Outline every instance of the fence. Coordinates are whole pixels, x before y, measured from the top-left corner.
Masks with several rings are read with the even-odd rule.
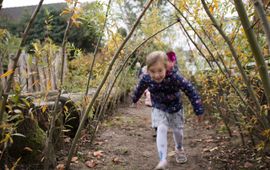
[[[59,50],[54,53],[46,56],[40,57],[34,56],[30,54],[23,52],[22,53],[19,59],[17,67],[14,74],[14,81],[15,83],[19,83],[22,91],[22,93],[27,93],[44,92],[56,90],[59,87],[61,67],[61,54],[60,50]],[[13,62],[14,55],[10,55],[9,57],[9,61],[8,70],[10,70]],[[67,62],[65,62],[64,71],[64,76],[67,71]],[[6,80],[3,80],[4,84]]]

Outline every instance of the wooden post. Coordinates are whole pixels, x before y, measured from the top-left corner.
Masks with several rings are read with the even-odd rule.
[[[40,85],[40,81],[38,67],[38,59],[35,57],[33,57],[33,66],[32,64],[34,73],[33,75],[34,79],[34,84],[35,92],[39,92],[41,90]]]
[[[3,65],[4,67],[3,62],[3,57],[5,56],[0,56],[0,74],[1,76],[4,72],[4,70]],[[6,79],[7,78],[2,78],[1,80],[2,88],[5,89]]]
[[[56,57],[54,53],[53,56],[54,57],[51,61],[51,78],[52,90],[56,90],[57,89],[56,76],[56,67],[55,62],[57,57]]]
[[[30,57],[31,56],[27,55],[25,57],[26,60],[27,72],[28,88],[28,92],[33,92],[33,84],[32,75],[32,71],[31,67],[32,63],[29,59]]]
[[[19,67],[17,68],[19,71],[20,82],[22,87],[22,91],[24,92],[28,92],[27,74],[27,68],[26,59],[26,55],[23,51],[18,61],[18,63]]]
[[[60,72],[61,64],[61,49],[59,49],[57,53],[55,55],[55,65],[54,63],[55,70],[56,84],[56,85],[59,89],[60,75],[61,70]]]
[[[9,56],[8,69],[8,70],[12,70],[12,65],[13,67],[14,62],[13,58],[15,57],[14,54],[10,54]],[[5,84],[5,86],[6,86],[6,85]]]
[[[44,75],[43,67],[41,66],[36,67],[38,68],[39,76],[39,82],[41,91],[45,92],[44,91],[46,90],[45,81],[46,81]]]

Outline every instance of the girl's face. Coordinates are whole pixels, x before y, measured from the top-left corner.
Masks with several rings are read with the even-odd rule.
[[[163,61],[157,61],[157,62],[148,68],[148,72],[152,80],[153,80],[158,83],[162,82],[163,78],[164,79],[166,75],[166,69],[165,65]]]
[[[175,61],[172,61],[168,60],[167,63],[167,70],[170,71],[172,70],[175,64]]]

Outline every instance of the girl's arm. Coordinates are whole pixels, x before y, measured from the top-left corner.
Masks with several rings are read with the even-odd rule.
[[[138,84],[139,85],[137,85],[132,97],[133,103],[137,103],[137,102],[140,98],[146,89],[148,88],[149,80],[147,77],[147,75],[144,75],[140,80]]]
[[[177,85],[186,95],[189,99],[193,107],[193,109],[197,116],[198,115],[202,115],[204,111],[202,104],[201,98],[197,91],[190,81],[186,80],[184,77],[177,75],[176,76],[176,81]]]

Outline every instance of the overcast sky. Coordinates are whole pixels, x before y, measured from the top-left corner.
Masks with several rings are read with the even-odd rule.
[[[36,5],[38,4],[40,0],[3,0],[3,8],[11,7],[26,6],[32,5]],[[64,2],[66,1],[64,0],[44,0],[43,4],[53,3]],[[79,2],[88,2],[93,1],[95,0],[79,0]]]

